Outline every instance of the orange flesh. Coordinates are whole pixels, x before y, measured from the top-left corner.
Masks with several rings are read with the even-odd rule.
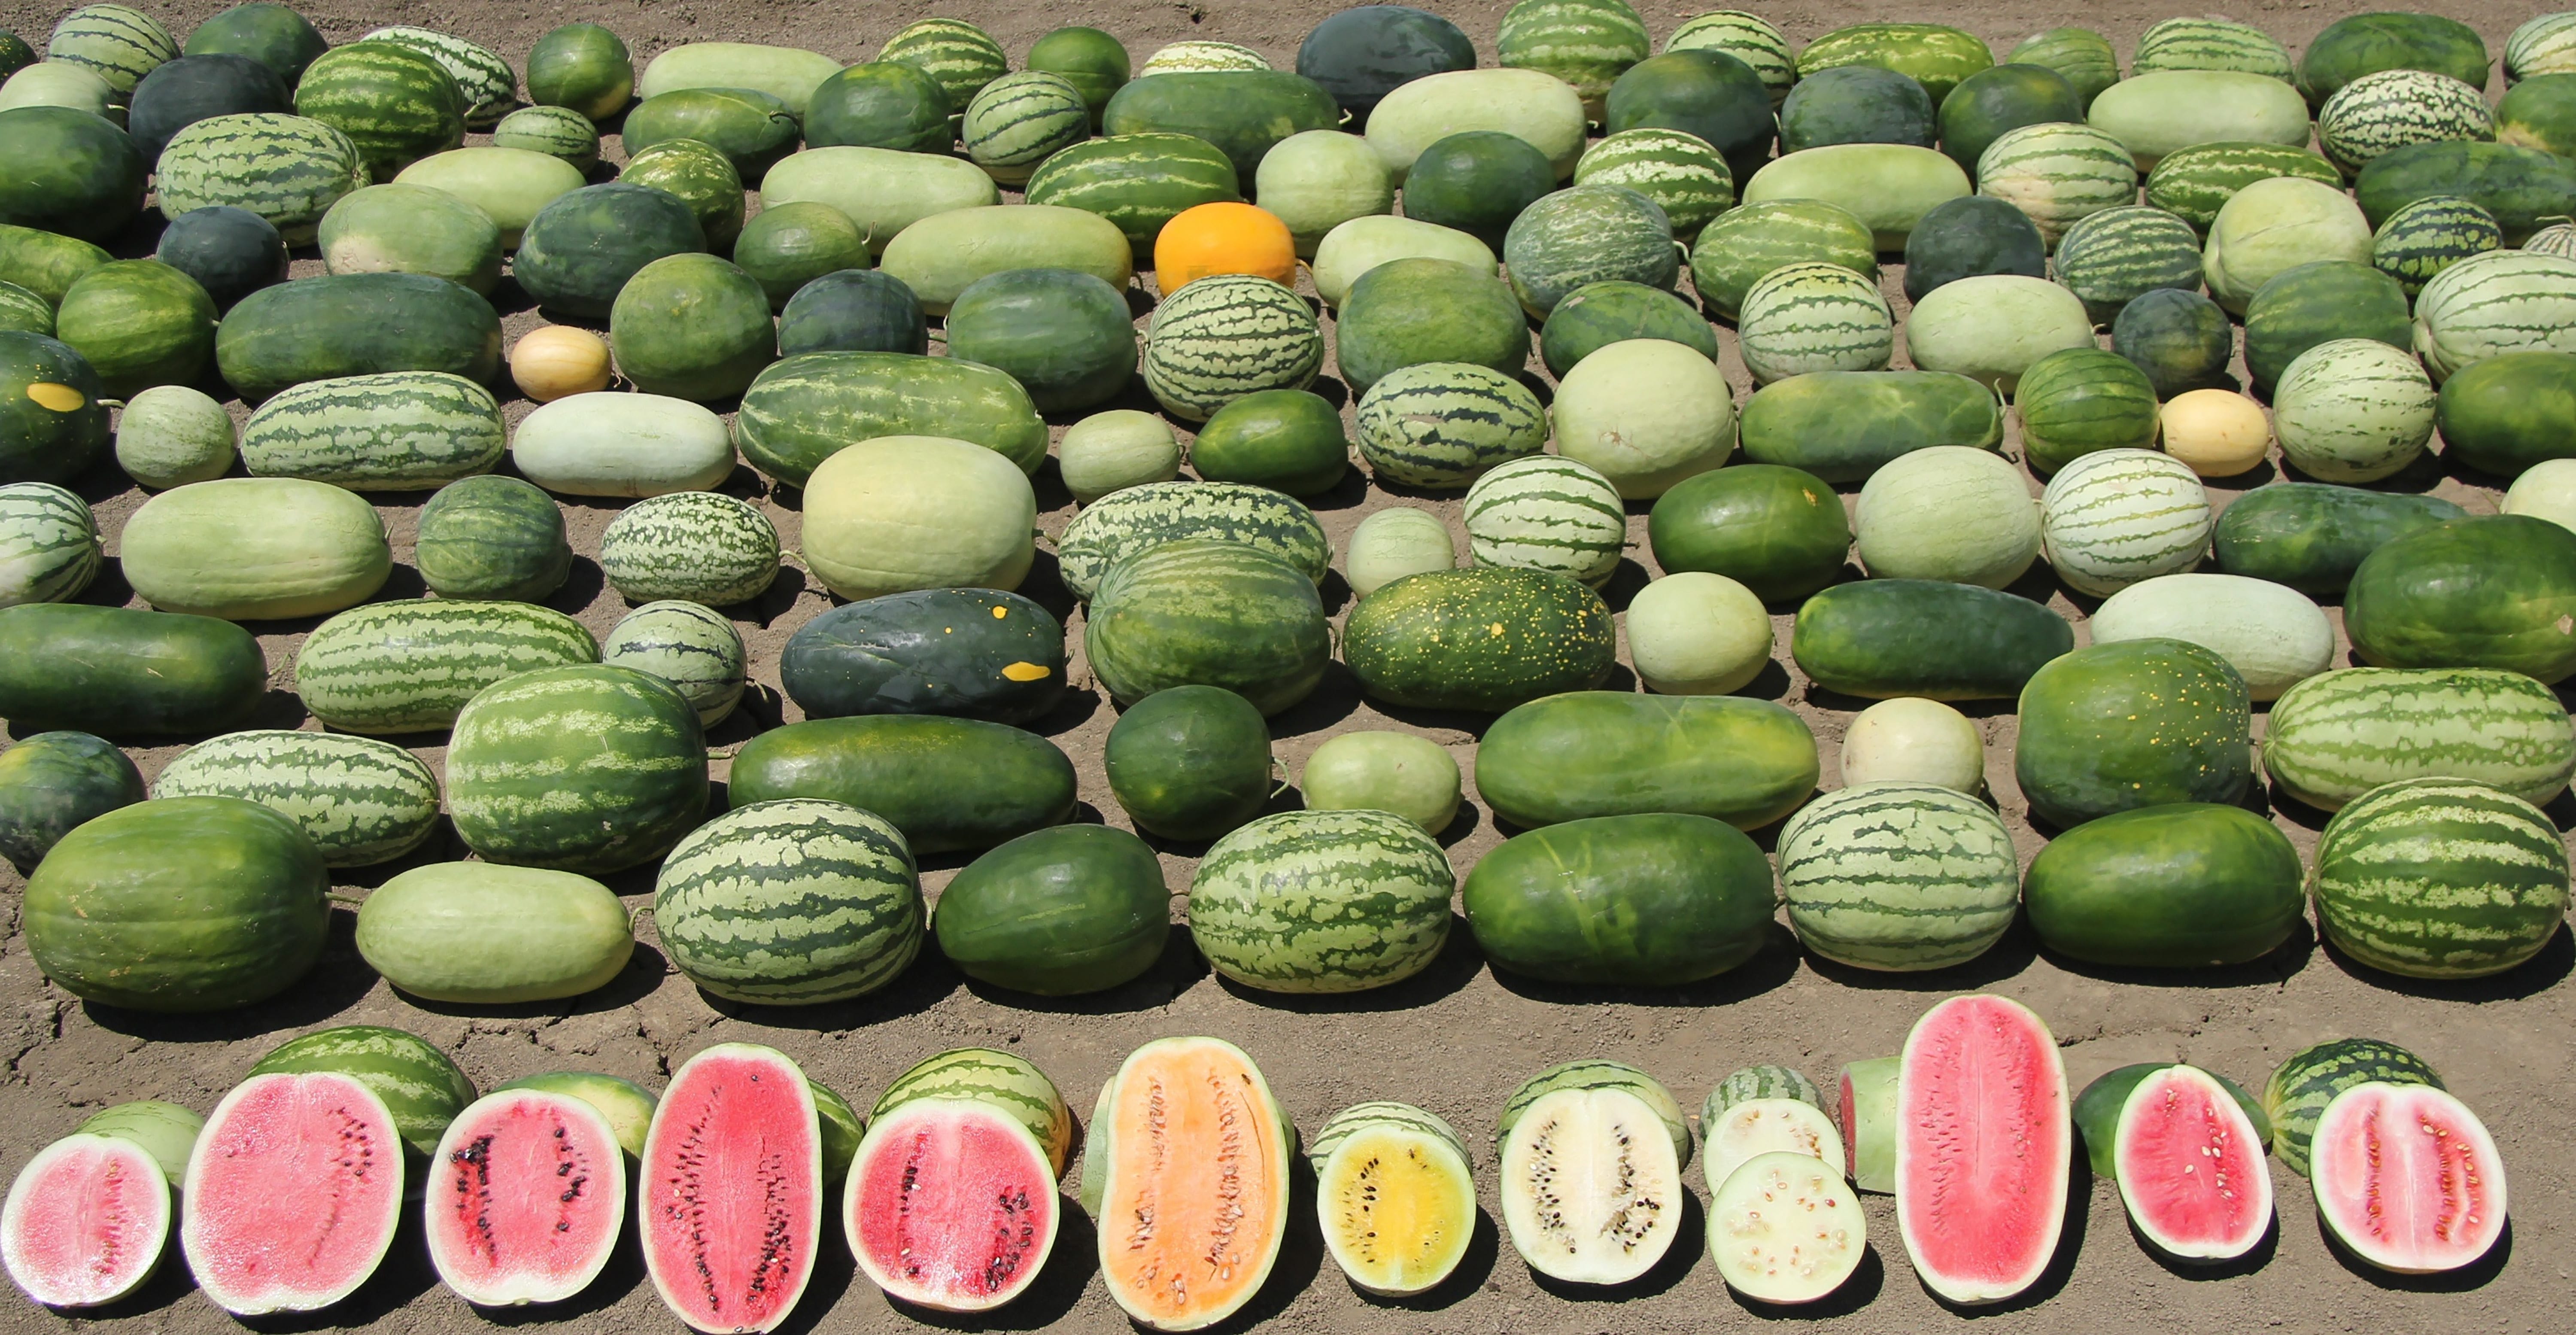
[[[1272,1103],[1256,1075],[1221,1049],[1190,1047],[1161,1052],[1125,1072],[1111,1111],[1112,1158],[1100,1218],[1100,1248],[1107,1285],[1120,1305],[1148,1322],[1185,1327],[1221,1318],[1245,1302],[1264,1280],[1280,1244],[1282,1207],[1288,1189],[1286,1152]]]

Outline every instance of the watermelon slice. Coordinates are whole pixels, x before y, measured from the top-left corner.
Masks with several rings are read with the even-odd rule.
[[[1852,1062],[1841,1070],[1835,1120],[1846,1152],[1846,1172],[1859,1191],[1889,1194],[1895,1190],[1896,1096],[1901,1059],[1893,1056]]]
[[[1806,1154],[1843,1170],[1848,1162],[1843,1142],[1831,1119],[1816,1105],[1794,1098],[1750,1098],[1733,1104],[1713,1118],[1703,1118],[1702,1171],[1712,1191],[1723,1185],[1738,1167],[1763,1152],[1788,1152]]]
[[[2041,1019],[2017,1002],[1988,994],[1943,1000],[1919,1019],[1905,1043],[1898,1077],[1895,1193],[1900,1233],[1917,1274],[1938,1297],[1959,1305],[2002,1301],[2023,1292],[2044,1273],[2057,1247],[2066,1209],[2073,1148],[2067,1082],[2054,1039]]]
[[[975,1312],[999,1307],[1021,1294],[1043,1270],[1056,1238],[1061,1215],[1055,1172],[1045,1149],[1027,1127],[1000,1107],[971,1098],[933,1096],[915,1099],[880,1117],[862,1141],[847,1180],[842,1217],[851,1250],[865,1274],[895,1299],[938,1311]]]
[[[812,1273],[821,1226],[823,1152],[814,1098],[802,1073],[785,1054],[761,1045],[734,1043],[707,1047],[683,1064],[656,1105],[638,1172],[638,1213],[647,1273],[671,1311],[696,1330],[734,1335],[771,1331],[784,1321],[801,1298]]]
[[[594,1105],[570,1094],[523,1089],[494,1093],[473,1103],[448,1126],[433,1157],[424,1207],[428,1253],[441,1278],[466,1301],[483,1307],[561,1301],[579,1293],[598,1277],[616,1246],[625,1216],[627,1187],[624,1156],[611,1124]]]
[[[171,1186],[151,1153],[132,1141],[91,1134],[73,1134],[41,1150],[18,1174],[0,1211],[0,1257],[14,1281],[36,1302],[58,1308],[92,1307],[117,1300],[140,1286],[158,1268],[172,1220]]]
[[[1750,1299],[1777,1304],[1812,1302],[1830,1295],[1849,1278],[1866,1252],[1866,1222],[1856,1195],[1833,1164],[1801,1151],[1773,1151],[1752,1156],[1725,1177],[1714,1193],[1710,1209],[1709,1242],[1713,1257],[1726,1283]]]
[[[2357,1256],[2382,1269],[2403,1273],[2430,1273],[2460,1269],[2484,1257],[2501,1235],[2507,1218],[2506,1178],[2498,1151],[2482,1123],[2455,1096],[2429,1086],[2366,1082],[2335,1096],[2319,1118],[2310,1147],[2310,1176],[2320,1216],[2332,1234]]]
[[[2172,1065],[2149,1073],[2132,1088],[2121,1109],[2112,1141],[2116,1180],[2131,1219],[2145,1239],[2163,1252],[2185,1260],[2220,1261],[2243,1256],[2261,1242],[2273,1218],[2273,1192],[2260,1134],[2231,1091],[2210,1074],[2187,1065]]]
[[[1626,1088],[1606,1087],[1556,1089],[1530,1104],[1504,1137],[1500,1155],[1500,1195],[1506,1227],[1514,1246],[1535,1271],[1560,1281],[1603,1285],[1627,1283],[1643,1276],[1663,1258],[1677,1234],[1683,1195],[1680,1160],[1658,1112]]]
[[[1152,1041],[1130,1054],[1106,1091],[1090,1131],[1100,1170],[1099,1185],[1084,1189],[1096,1197],[1099,1258],[1108,1293],[1135,1322],[1158,1331],[1198,1330],[1232,1316],[1258,1292],[1274,1267],[1290,1223],[1289,1157],[1294,1133],[1251,1057],[1230,1043],[1211,1037],[1176,1037]]]
[[[373,1274],[389,1248],[399,1221],[404,1189],[404,1141],[385,1102],[353,1075],[318,1071],[254,1075],[228,1093],[209,1117],[191,1152],[182,1193],[180,1242],[200,1287],[219,1307],[238,1316],[319,1310],[349,1296]]]
[[[1326,1122],[1307,1147],[1316,1178],[1316,1212],[1327,1250],[1353,1284],[1370,1293],[1399,1296],[1423,1293],[1447,1280],[1464,1257],[1476,1228],[1475,1186],[1465,1142],[1448,1123],[1426,1110],[1396,1102],[1369,1102],[1345,1109]]]

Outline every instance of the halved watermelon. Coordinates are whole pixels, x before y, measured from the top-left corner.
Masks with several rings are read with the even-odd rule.
[[[821,1227],[823,1152],[814,1098],[800,1069],[782,1053],[761,1045],[729,1042],[704,1049],[681,1066],[657,1104],[641,1158],[637,1208],[647,1272],[665,1303],[690,1327],[729,1335],[772,1331],[787,1318],[809,1284]]]
[[[1846,1170],[1857,1190],[1887,1195],[1895,1190],[1896,1097],[1901,1058],[1892,1056],[1852,1062],[1841,1070],[1835,1121],[1846,1151]]]
[[[1340,1111],[1319,1130],[1307,1148],[1317,1181],[1316,1211],[1327,1250],[1355,1286],[1372,1293],[1397,1296],[1423,1293],[1445,1281],[1463,1258],[1475,1229],[1475,1188],[1465,1142],[1447,1122],[1423,1109],[1396,1102],[1369,1102]]]
[[[218,1103],[192,1149],[181,1195],[181,1243],[188,1263],[206,1297],[236,1316],[319,1310],[349,1296],[373,1274],[385,1255],[398,1225],[404,1190],[404,1143],[384,1100],[352,1075],[317,1072],[254,1074]]]
[[[2073,1149],[2067,1082],[2054,1039],[2041,1019],[2014,1000],[1983,994],[1950,998],[1936,1005],[1917,1022],[1905,1043],[1898,1079],[1895,1191],[1900,1234],[1919,1277],[1938,1297],[1957,1304],[1996,1302],[2015,1296],[2039,1279],[2055,1253],[2063,1225]]]
[[[2122,1105],[2112,1143],[2119,1192],[2138,1231],[2157,1249],[2184,1260],[2219,1261],[2243,1256],[2262,1241],[2273,1216],[2273,1192],[2259,1132],[2231,1092],[2210,1074],[2185,1064],[2153,1070],[2135,1085]]]
[[[611,1123],[593,1104],[570,1094],[525,1087],[484,1096],[451,1121],[433,1157],[424,1208],[426,1239],[432,1264],[451,1289],[478,1307],[568,1300],[596,1280],[618,1242],[628,1200],[624,1155]]]
[[[1018,1296],[1042,1272],[1057,1236],[1061,1207],[1047,1150],[1018,1118],[990,1102],[964,1097],[930,1096],[911,1100],[878,1117],[861,1143],[847,1180],[842,1212],[846,1236],[862,1271],[895,1299],[944,1312],[975,1312],[998,1307]]]
[[[1626,1283],[1642,1277],[1664,1257],[1677,1233],[1683,1196],[1680,1159],[1659,1113],[1635,1092],[1615,1086],[1557,1088],[1529,1104],[1502,1137],[1499,1192],[1507,1231],[1516,1249],[1535,1271],[1563,1282],[1606,1285]]]
[[[2321,1218],[2337,1240],[2368,1263],[2398,1273],[2429,1273],[2459,1269],[2479,1261],[2500,1237],[2508,1216],[2506,1179],[2499,1153],[2482,1123],[2455,1097],[2435,1087],[2374,1082],[2360,1084],[2336,1096],[2319,1119],[2310,1147],[2310,1178]]]
[[[13,1280],[36,1302],[55,1308],[85,1308],[112,1302],[133,1291],[152,1275],[162,1258],[172,1218],[171,1186],[150,1153],[132,1141],[93,1134],[73,1134],[45,1147],[19,1172],[0,1211],[0,1256]]]
[[[1156,1040],[1132,1052],[1104,1094],[1090,1133],[1086,1169],[1096,1153],[1100,1171],[1097,1217],[1100,1264],[1110,1296],[1135,1320],[1155,1330],[1186,1331],[1214,1324],[1239,1310],[1263,1285],[1276,1261],[1288,1225],[1290,1129],[1259,1070],[1242,1050],[1218,1038],[1187,1037]]]
[[[1842,1170],[1848,1161],[1842,1139],[1831,1119],[1817,1106],[1796,1098],[1755,1098],[1736,1102],[1713,1118],[1703,1117],[1702,1168],[1711,1190],[1715,1191],[1742,1165],[1760,1154],[1779,1152],[1803,1153]]]
[[[1830,1295],[1849,1278],[1866,1252],[1866,1222],[1856,1195],[1832,1164],[1798,1151],[1774,1151],[1752,1156],[1727,1175],[1713,1193],[1709,1222],[1710,1252],[1727,1284],[1750,1299],[1778,1304],[1811,1302]]]

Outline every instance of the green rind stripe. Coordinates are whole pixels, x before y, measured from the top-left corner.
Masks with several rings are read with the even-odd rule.
[[[2009,927],[2018,909],[2019,867],[2010,834],[1994,811],[1962,794],[1930,784],[1881,783],[1842,789],[1811,802],[1783,824],[1778,843],[1782,893],[1792,927],[1812,950],[1843,963],[1878,969],[1930,969],[1966,962],[1990,948]]]
[[[2315,1127],[2327,1104],[2345,1089],[2370,1081],[2445,1087],[2437,1073],[2418,1056],[2392,1044],[2365,1038],[2350,1038],[2323,1043],[2294,1054],[2273,1072],[2261,1096],[2262,1106],[2275,1131],[2273,1150],[2287,1168],[2304,1176],[2309,1169],[2309,1152]]]
[[[2168,70],[2208,70],[2242,72],[2291,81],[2295,71],[2286,48],[2269,34],[2248,25],[2210,18],[2176,17],[2159,22],[2141,36],[2132,61],[2131,74]]]
[[[1307,1156],[1318,1172],[1338,1148],[1359,1133],[1403,1134],[1444,1148],[1456,1156],[1455,1171],[1464,1178],[1473,1162],[1463,1137],[1443,1118],[1412,1105],[1389,1101],[1374,1101],[1353,1105],[1334,1114],[1306,1142]]]
[[[2338,813],[2321,838],[2310,882],[2325,934],[2335,945],[2371,966],[2414,977],[2477,977],[2499,972],[2535,955],[2564,921],[2569,900],[2568,857],[2563,839],[2548,818],[2528,803],[2483,785],[2448,779],[2425,779],[2389,784],[2359,797]]]
[[[1451,487],[1466,483],[1498,464],[1542,452],[1547,438],[1547,413],[1529,388],[1489,368],[1461,363],[1429,363],[1401,368],[1378,380],[1363,394],[1355,414],[1355,440],[1363,457],[1382,480],[1415,487]]]
[[[2535,804],[2551,799],[2576,771],[2576,729],[2552,692],[2524,674],[2484,669],[2417,670],[2362,668],[2323,673],[2292,686],[2271,709],[2263,753],[2272,777],[2301,800],[2333,809],[2383,784],[2409,779],[2450,776],[2483,783]]]
[[[296,659],[296,685],[309,710],[329,725],[356,732],[390,733],[447,727],[475,693],[509,676],[541,668],[596,662],[599,648],[586,629],[560,613],[525,603],[420,600],[365,605],[332,617],[307,638]]]
[[[925,915],[914,860],[899,830],[874,814],[820,800],[788,799],[748,805],[695,830],[670,851],[656,881],[654,916],[662,941],[683,973],[722,996],[748,1001],[803,1004],[843,999],[875,990],[907,968],[920,951]]]
[[[1397,981],[1426,967],[1448,939],[1455,880],[1445,854],[1417,828],[1397,817],[1375,811],[1300,811],[1264,818],[1223,837],[1202,858],[1189,898],[1189,923],[1203,953],[1226,975],[1269,990],[1303,993],[1346,992]]]
[[[389,860],[419,846],[434,831],[439,809],[439,784],[427,766],[404,749],[369,738],[299,731],[255,731],[224,735],[194,746],[172,761],[153,782],[152,797],[227,796],[255,802],[285,815],[314,840],[331,866],[358,866]]]
[[[774,526],[762,513],[736,498],[712,492],[679,492],[646,499],[618,514],[601,536],[599,562],[610,585],[635,602],[686,600],[720,607],[757,597],[774,583],[780,563],[780,543]]]
[[[1242,484],[1170,482],[1149,484],[1116,492],[1086,507],[1067,526],[1055,544],[1062,580],[1077,597],[1089,600],[1114,563],[1156,545],[1193,538],[1211,538],[1259,548],[1279,557],[1319,584],[1327,571],[1333,550],[1317,518],[1303,503],[1272,490]]]

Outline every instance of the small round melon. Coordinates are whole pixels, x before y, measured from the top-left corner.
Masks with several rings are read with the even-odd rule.
[[[1963,79],[1940,104],[1941,150],[1973,175],[1984,149],[2008,132],[2028,125],[2082,121],[2085,101],[2073,84],[2057,71],[2035,64],[2005,63],[1987,67]]]
[[[1553,409],[1559,453],[1587,465],[1609,479],[1624,499],[1654,499],[1683,479],[1722,466],[1734,445],[1735,411],[1730,388],[1715,365],[1691,347],[1658,339],[1634,339],[1605,345],[1576,365],[1559,385]]]
[[[117,462],[134,480],[148,489],[163,490],[220,477],[230,469],[236,453],[236,427],[221,404],[198,390],[177,384],[149,388],[131,398],[118,421],[114,450]]]
[[[55,338],[84,357],[98,375],[108,398],[129,397],[152,386],[193,383],[214,359],[216,310],[210,296],[189,275],[156,260],[110,261],[79,277],[65,292],[56,311]]]
[[[462,478],[438,490],[420,509],[413,563],[430,589],[443,598],[539,602],[564,584],[573,560],[562,512],[544,491],[521,479],[491,473]]]
[[[646,603],[621,619],[601,641],[602,663],[634,668],[669,681],[697,712],[702,726],[710,727],[734,713],[746,688],[746,648],[729,618],[696,601],[667,600]]]
[[[1110,493],[1131,487],[1177,478],[1182,453],[1172,428],[1159,416],[1131,409],[1112,409],[1083,418],[1067,430],[1058,447],[1058,465],[1062,479],[1076,501],[1086,505]]]
[[[950,357],[994,367],[1020,383],[1041,412],[1087,409],[1113,398],[1126,389],[1138,363],[1133,317],[1123,292],[1095,274],[1063,268],[1008,269],[973,281],[958,295],[944,321]]]
[[[1332,489],[1348,473],[1350,448],[1337,407],[1309,390],[1263,390],[1233,400],[1213,414],[1199,431],[1190,448],[1190,462],[1203,481],[1253,484],[1305,498]]]
[[[525,334],[510,350],[509,365],[514,384],[534,402],[544,403],[577,394],[606,390],[613,374],[609,344],[589,331],[570,326],[547,325]]]
[[[2552,459],[2535,464],[2516,478],[2507,491],[2500,506],[2503,513],[2525,515],[2557,523],[2576,531],[2576,459]]]
[[[773,309],[781,309],[809,281],[844,269],[866,269],[871,261],[866,238],[846,214],[831,205],[815,201],[798,201],[767,208],[747,222],[733,249],[733,262],[754,278],[767,294]]]
[[[1967,195],[1938,203],[1918,220],[1906,240],[1904,286],[1909,301],[1920,302],[1925,295],[1950,282],[1981,275],[2010,274],[2039,278],[2047,277],[2048,246],[2037,226],[2015,205],[1991,196]]]
[[[492,145],[547,154],[586,172],[598,162],[600,140],[597,128],[588,117],[571,108],[558,106],[528,106],[511,112],[495,125],[492,135]]]
[[[759,284],[741,269],[710,254],[688,253],[660,258],[639,269],[616,296],[609,322],[617,364],[641,391],[705,402],[737,397],[776,356],[776,335],[767,296]]]
[[[1859,495],[1855,518],[1857,556],[1872,577],[1939,580],[1999,589],[2019,578],[2035,561],[2041,546],[2041,519],[2020,470],[1992,451],[1963,446],[1933,446],[1903,455],[1874,471]]]
[[[1420,736],[1392,731],[1373,730],[1342,734],[1325,742],[1310,757],[1298,778],[1308,810],[1383,810],[1401,816],[1435,835],[1454,822],[1461,798],[1461,770],[1448,750]]]
[[[169,221],[156,245],[154,257],[197,280],[222,312],[255,290],[286,280],[289,260],[288,249],[277,227],[265,217],[242,208],[214,205],[190,210]]]
[[[832,591],[852,601],[923,588],[966,587],[1013,589],[1024,579],[1034,559],[1035,496],[1024,473],[1000,453],[980,445],[942,437],[889,436],[861,442],[836,452],[814,471],[804,492],[803,550],[808,566]]]
[[[1901,144],[1931,148],[1938,134],[1933,100],[1918,81],[1904,74],[1871,65],[1854,65],[1816,71],[1791,87],[1780,105],[1780,151],[1783,155],[1815,147],[1854,143]]]
[[[1426,571],[1452,569],[1456,563],[1456,546],[1445,522],[1429,511],[1398,505],[1369,515],[1356,527],[1348,541],[1345,556],[1345,576],[1355,595],[1364,597],[1394,580]]]
[[[1527,362],[1530,342],[1527,321],[1507,285],[1464,264],[1433,258],[1404,258],[1380,264],[1354,280],[1337,315],[1335,356],[1343,378],[1353,391],[1363,393],[1378,380],[1405,367],[1433,363],[1460,362],[1484,366],[1510,376]]]
[[[1556,174],[1547,157],[1523,139],[1500,131],[1474,130],[1449,135],[1424,148],[1403,182],[1403,208],[1405,217],[1463,231],[1499,251],[1512,222],[1521,212],[1556,188]]]
[[[1846,729],[1840,753],[1840,774],[1845,787],[1878,782],[1928,782],[1972,795],[1983,788],[1985,742],[1977,724],[1947,703],[1916,697],[1897,697],[1877,702],[1855,716]]]
[[[1261,206],[1288,226],[1298,257],[1312,260],[1323,237],[1335,227],[1353,218],[1386,214],[1394,207],[1395,193],[1391,172],[1383,158],[1360,136],[1335,130],[1312,130],[1295,134],[1273,146],[1256,169],[1254,192]]]
[[[2158,398],[2171,398],[2186,392],[2209,386],[2224,378],[2234,347],[2234,330],[2225,311],[2200,292],[2158,287],[2127,301],[2112,325],[2112,350],[2144,370]]]
[[[2278,177],[2252,182],[2230,197],[2212,222],[2203,255],[2203,271],[2213,298],[2239,316],[2268,279],[2296,266],[2323,260],[2347,260],[2367,264],[2371,261],[2373,233],[2360,207],[2339,188],[2301,177]]]
[[[2202,478],[2235,477],[2262,464],[2271,444],[2271,427],[2260,403],[2230,390],[2210,388],[2187,391],[2166,402],[2160,411],[2164,452],[2184,463]]]
[[[777,323],[781,356],[824,351],[876,351],[923,355],[928,349],[927,320],[916,296],[903,280],[876,270],[852,267],[810,280],[790,298]]]
[[[1768,611],[1758,596],[1736,580],[1706,572],[1685,572],[1654,581],[1634,595],[1625,618],[1630,658],[1641,681],[1659,693],[1683,695],[1716,695],[1734,692],[1753,681],[1771,661],[1775,635]]]
[[[1462,517],[1476,565],[1549,571],[1598,587],[1617,570],[1626,536],[1626,516],[1619,493],[1611,481],[1577,460],[1541,454],[1504,462],[1481,475],[1466,493]]]

